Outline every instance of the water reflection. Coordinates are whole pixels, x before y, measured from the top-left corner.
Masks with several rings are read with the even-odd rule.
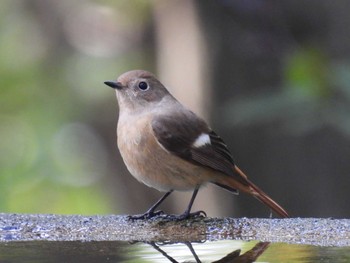
[[[20,242],[0,243],[0,262],[82,262],[86,263],[99,262],[156,262],[215,262],[219,263],[238,262],[252,262],[267,249],[269,243],[258,242],[255,246],[244,253],[241,253],[241,248],[247,246],[248,242],[234,241],[226,241],[195,243],[186,242],[184,243],[159,243],[151,242],[147,243],[137,242],[132,244],[127,242],[54,242],[34,241],[32,242]]]
[[[241,249],[237,249],[228,254],[222,258],[212,262],[215,263],[250,263],[255,262],[255,261],[268,247],[270,243],[268,242],[258,242],[253,248],[242,254],[241,253]],[[149,244],[156,250],[159,252],[167,259],[171,262],[175,263],[179,263],[179,261],[178,261],[163,250],[161,249],[161,245],[154,242],[150,242]],[[202,262],[190,242],[183,242],[185,243],[182,243],[186,245],[193,256],[194,262],[198,263]],[[190,261],[185,261],[188,262]]]
[[[217,263],[258,262],[289,262],[293,263],[308,262],[350,262],[350,247],[322,247],[318,246],[260,242],[247,242],[236,240],[222,240],[220,241],[214,241],[183,243],[154,243],[156,242],[145,243],[139,242],[133,243],[117,241],[111,242],[50,242],[46,241],[26,242],[16,242],[0,243],[0,262],[12,263],[13,262],[36,262],[40,263],[49,262],[79,262],[90,263],[99,262],[143,263],[178,262],[200,262],[204,263],[213,262]]]

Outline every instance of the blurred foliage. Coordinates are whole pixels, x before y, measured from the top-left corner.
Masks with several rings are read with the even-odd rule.
[[[226,105],[225,109],[229,110],[233,117],[228,121],[227,125],[256,125],[270,123],[280,124],[276,128],[278,127],[288,133],[298,135],[310,132],[314,130],[320,129],[326,125],[333,127],[340,131],[345,135],[350,137],[350,122],[348,116],[350,109],[350,67],[348,62],[342,61],[332,64],[327,58],[325,52],[315,47],[300,48],[285,56],[284,64],[283,89],[274,92],[258,94],[249,98],[235,98]]]
[[[137,48],[149,15],[149,3],[145,1],[97,1],[101,4],[88,1],[71,2],[67,1],[3,1],[0,13],[0,106],[0,212],[53,213],[108,213],[115,212],[116,205],[110,194],[104,190],[104,178],[108,173],[109,160],[106,147],[101,134],[96,131],[94,123],[101,121],[97,115],[98,110],[109,96],[115,104],[113,93],[103,86],[103,81],[116,76],[118,70],[122,71],[130,67],[141,66],[138,60],[149,61],[143,52]],[[112,125],[116,126],[114,110],[109,117]]]
[[[286,62],[285,69],[285,78],[286,86],[290,88],[296,88],[302,91],[306,95],[317,98],[326,98],[330,96],[331,86],[330,88],[327,72],[329,68],[325,55],[322,51],[315,48],[305,48],[297,49],[294,53],[290,55]]]

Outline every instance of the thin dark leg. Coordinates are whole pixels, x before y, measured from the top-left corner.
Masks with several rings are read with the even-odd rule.
[[[195,259],[197,263],[201,263],[201,262],[198,256],[194,250],[191,243],[189,242],[185,242],[185,243],[191,252]]]
[[[164,251],[154,242],[149,242],[150,245],[159,252],[171,262],[173,263],[177,263],[178,261],[171,257]],[[186,246],[187,246],[194,257],[196,261],[196,263],[201,263],[200,259],[199,258],[193,248],[190,242],[185,242]]]
[[[206,213],[203,211],[199,211],[191,213],[190,212],[195,199],[197,194],[199,190],[199,186],[197,186],[194,191],[191,198],[188,206],[184,213],[180,215],[176,216],[177,215],[172,215],[168,216],[168,218],[176,220],[181,220],[186,219],[192,216],[198,216],[202,214],[204,214],[206,217]]]
[[[195,199],[197,195],[199,188],[200,187],[196,187],[193,193],[188,206],[184,213],[184,215],[189,215]]]
[[[177,261],[173,258],[169,256],[166,252],[159,248],[161,247],[157,246],[155,242],[150,242],[149,244],[155,249],[159,252],[171,262],[174,263],[178,263],[178,261]]]
[[[144,214],[140,215],[129,216],[128,219],[134,220],[141,219],[149,219],[153,217],[157,216],[164,213],[162,212],[164,211],[156,211],[155,213],[155,209],[174,191],[172,190],[170,190],[170,191],[166,193],[153,205],[147,210]]]

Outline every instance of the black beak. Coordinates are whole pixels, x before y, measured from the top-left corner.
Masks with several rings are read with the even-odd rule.
[[[103,83],[110,87],[114,89],[122,89],[122,84],[120,82],[110,81],[106,81]]]

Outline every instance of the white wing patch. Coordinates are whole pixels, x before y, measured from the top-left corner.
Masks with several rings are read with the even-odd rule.
[[[210,138],[208,134],[204,133],[203,133],[199,135],[192,145],[193,147],[198,148],[199,148],[205,145],[210,144],[211,144]]]

